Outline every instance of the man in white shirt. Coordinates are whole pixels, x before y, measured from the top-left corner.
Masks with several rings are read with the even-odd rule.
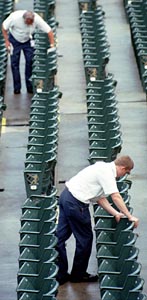
[[[30,79],[32,72],[32,62],[34,50],[33,39],[32,41],[32,36],[36,28],[40,29],[47,34],[49,39],[50,47],[54,47],[54,36],[53,32],[51,28],[37,13],[29,11],[23,10],[19,10],[12,13],[6,18],[2,24],[2,31],[5,41],[6,48],[7,48],[11,55],[11,65],[13,78],[14,88],[14,93],[18,95],[21,91],[21,80],[19,67],[21,50],[23,51],[25,58],[26,62],[25,69],[25,76],[26,86],[28,93],[33,93],[32,85]]]
[[[117,187],[116,178],[121,177],[130,172],[134,166],[133,160],[128,156],[122,156],[111,162],[106,162],[100,161],[85,168],[65,183],[65,189],[61,194],[59,200],[59,218],[57,230],[58,243],[57,248],[59,255],[58,266],[59,264],[58,280],[60,285],[61,285],[70,280],[72,282],[93,282],[98,280],[98,276],[89,274],[86,272],[91,252],[93,236],[89,208],[89,204],[92,202],[98,203],[102,207],[109,213],[114,216],[118,223],[125,215],[130,221],[134,222],[134,227],[138,227],[139,219],[131,215],[122,198]],[[71,275],[68,274],[68,263],[65,243],[72,233],[76,240],[76,249],[72,268]],[[106,198],[111,195],[112,200],[118,209],[117,211]]]

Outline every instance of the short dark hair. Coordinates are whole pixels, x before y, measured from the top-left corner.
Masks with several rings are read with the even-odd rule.
[[[120,157],[115,159],[114,161],[115,165],[119,166],[123,166],[130,169],[130,170],[133,169],[134,165],[134,163],[132,159],[128,156],[122,156]]]

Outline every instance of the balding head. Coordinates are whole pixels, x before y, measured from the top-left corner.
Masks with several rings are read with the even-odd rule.
[[[32,25],[34,21],[34,13],[31,11],[26,11],[23,16],[24,20],[24,22],[28,25]]]

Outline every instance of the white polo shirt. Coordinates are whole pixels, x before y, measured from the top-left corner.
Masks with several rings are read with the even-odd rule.
[[[25,24],[23,16],[26,11],[27,10],[19,10],[12,13],[4,20],[3,25],[3,26],[5,30],[9,30],[10,32],[16,40],[22,43],[23,43],[29,40],[34,32],[36,28],[37,28],[46,33],[50,32],[51,31],[51,27],[36,13],[34,13],[34,21],[32,25],[29,25]]]
[[[76,175],[69,180],[65,184],[68,189],[74,197],[84,203],[88,204],[91,202],[95,202],[99,199],[103,197],[107,197],[109,195],[113,193],[119,192],[117,187],[116,178],[116,167],[113,161],[109,163],[100,161],[101,162],[96,162],[96,163],[85,168]]]

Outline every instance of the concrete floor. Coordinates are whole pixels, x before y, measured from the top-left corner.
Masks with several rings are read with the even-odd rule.
[[[146,200],[147,160],[147,139],[146,96],[143,91],[139,78],[138,72],[130,38],[130,34],[123,7],[123,1],[111,0],[99,0],[98,4],[102,5],[106,14],[105,21],[108,34],[108,39],[110,43],[110,50],[111,54],[108,66],[108,71],[114,74],[115,78],[118,82],[116,90],[118,103],[123,143],[121,154],[129,154],[135,160],[135,167],[130,177],[133,183],[130,191],[131,199],[131,205],[134,211],[134,214],[140,218],[140,223],[139,227],[136,231],[139,236],[136,245],[140,249],[138,261],[142,264],[141,276],[145,281],[143,292],[147,294],[147,258],[146,260],[147,246],[146,218],[147,212]],[[0,142],[0,187],[5,189],[0,194],[0,232],[1,236],[0,245],[0,263],[1,267],[0,278],[0,300],[14,300],[18,298],[16,293],[19,249],[19,235],[21,211],[21,207],[25,200],[26,196],[23,174],[28,132],[29,106],[31,99],[26,92],[24,84],[21,95],[13,96],[12,78],[8,59],[8,73],[6,85],[5,100],[7,105],[7,109],[4,114],[7,126],[3,127]],[[78,1],[70,0],[56,0],[56,17],[59,23],[57,31],[58,41],[58,65],[57,82],[63,94],[60,104],[60,126],[59,137],[58,160],[56,168],[56,184],[59,194],[63,190],[64,186],[61,182],[69,178],[82,168],[88,165],[88,138],[86,118],[86,108],[85,79],[82,59],[81,38],[79,28],[79,18]],[[73,284],[67,283],[59,288],[57,300],[96,300],[100,300],[99,289],[98,283],[86,284]],[[97,267],[95,246],[94,244],[89,266],[89,272],[97,272]],[[15,9],[32,9],[32,5],[33,1],[25,0],[16,1]],[[69,263],[69,271],[71,267],[74,245],[74,240],[71,238],[68,243]],[[23,79],[23,70],[24,66],[22,57],[21,66]]]

